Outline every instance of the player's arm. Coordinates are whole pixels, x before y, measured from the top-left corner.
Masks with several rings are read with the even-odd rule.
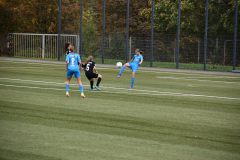
[[[85,70],[86,66],[86,63],[82,63],[81,65],[81,69],[84,70]]]
[[[78,64],[80,71],[82,68],[82,64],[81,59],[79,53],[77,57]]]
[[[96,65],[94,61],[93,63],[94,67],[93,68],[93,72],[97,73]]]
[[[134,56],[133,56],[129,62],[133,62],[134,58]]]
[[[67,55],[66,60],[66,70],[68,70],[69,59]]]
[[[82,70],[82,63],[80,59],[78,62],[79,69]]]
[[[141,65],[143,61],[143,57],[142,56],[140,63],[139,61],[139,65]]]
[[[95,65],[93,69],[94,73],[98,73],[96,68]]]
[[[66,62],[66,70],[68,70],[68,62]]]

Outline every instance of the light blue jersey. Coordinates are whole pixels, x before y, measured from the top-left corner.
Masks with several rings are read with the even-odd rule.
[[[133,72],[136,72],[138,70],[139,64],[143,59],[143,57],[140,53],[140,55],[134,55],[134,56],[132,60],[133,61],[128,64],[131,66],[129,66]]]
[[[81,62],[80,55],[76,53],[72,52],[71,52],[67,55],[66,60],[67,64],[68,62],[68,70],[72,70],[73,71],[79,70],[79,63]]]
[[[134,55],[132,62],[133,63],[139,65],[139,63],[143,60],[143,56],[140,54],[138,55]]]
[[[66,61],[68,65],[67,78],[71,78],[74,73],[75,78],[79,78],[81,74],[80,75],[79,64],[81,62],[80,55],[76,53],[71,52],[67,55],[66,60]]]
[[[136,73],[136,71],[137,71],[140,64],[139,64],[142,60],[143,62],[143,56],[141,54],[137,55],[139,54],[135,54],[134,57],[133,57],[131,62],[127,63],[128,65],[126,65],[122,66],[122,67],[119,72],[117,77],[120,78],[122,74],[126,67],[127,66],[129,65],[129,67],[132,71],[133,73]],[[135,74],[134,75],[133,77],[132,75],[130,86],[131,89],[133,89],[135,78]]]

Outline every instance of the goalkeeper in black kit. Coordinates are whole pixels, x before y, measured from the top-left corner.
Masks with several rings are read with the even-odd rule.
[[[102,79],[102,75],[98,74],[96,68],[95,62],[93,60],[93,56],[89,56],[85,64],[84,62],[82,65],[83,70],[84,69],[86,77],[87,77],[90,82],[90,88],[91,92],[94,88],[97,90],[101,90],[99,86]],[[95,87],[93,87],[94,85],[94,79],[97,79],[97,82]]]

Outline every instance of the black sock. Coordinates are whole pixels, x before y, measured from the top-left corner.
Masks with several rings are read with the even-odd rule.
[[[102,78],[99,77],[97,81],[96,87],[97,85],[98,87],[100,83]]]
[[[93,88],[94,81],[90,81],[90,86],[92,90]]]

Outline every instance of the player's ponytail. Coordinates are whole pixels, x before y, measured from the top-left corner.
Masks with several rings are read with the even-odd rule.
[[[71,43],[70,42],[66,42],[68,43],[65,43],[64,49],[66,54],[69,54],[70,50],[69,51],[69,47]]]
[[[68,53],[69,55],[69,53],[74,51],[74,47],[72,43],[68,42],[66,43],[65,44],[64,49],[67,55]]]

